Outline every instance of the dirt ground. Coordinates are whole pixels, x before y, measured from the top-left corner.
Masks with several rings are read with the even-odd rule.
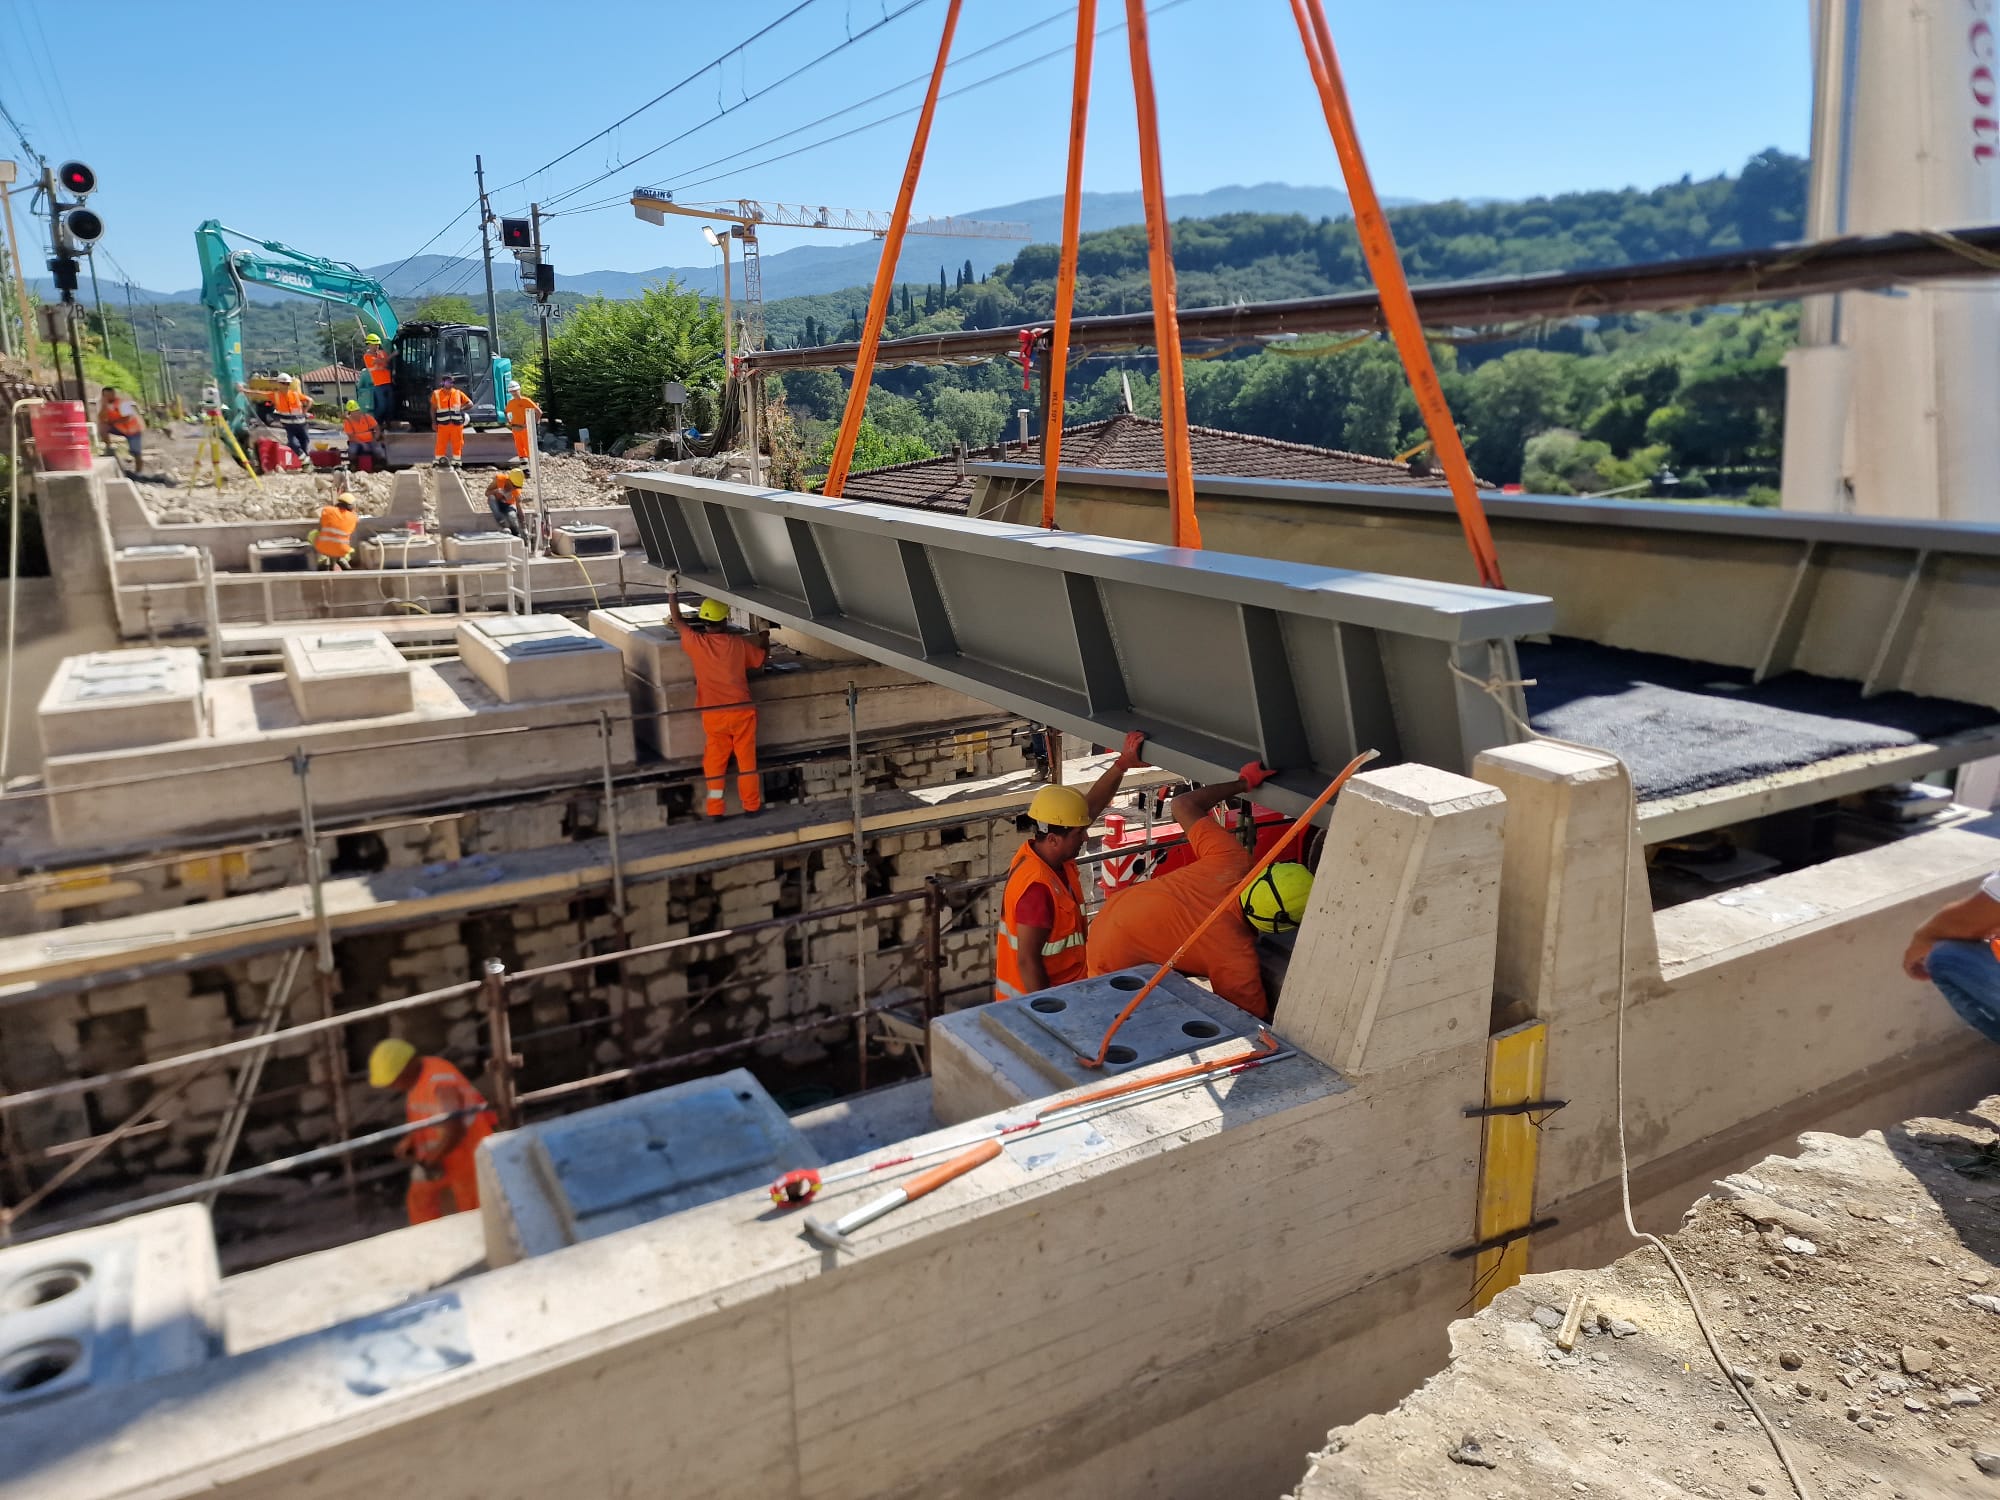
[[[2000,1496],[2000,1097],[1950,1119],[1920,1119],[1857,1139],[1807,1134],[1799,1158],[1771,1158],[1716,1185],[1670,1239],[1735,1373],[1779,1430],[1814,1495],[1825,1500]],[[1714,1361],[1658,1251],[1645,1247],[1601,1271],[1536,1273],[1452,1330],[1453,1363],[1392,1411],[1334,1431],[1295,1494],[1302,1500],[1450,1497],[1454,1500],[1546,1500],[1550,1497],[1788,1497],[1795,1493],[1765,1436]],[[1565,1354],[1556,1335],[1574,1293],[1585,1296],[1584,1333]]]
[[[190,488],[198,431],[192,424],[179,423],[146,431],[144,472],[138,476],[140,495],[156,522],[208,522],[310,518],[342,487],[354,496],[359,513],[378,516],[388,507],[393,482],[388,474],[352,474],[302,470],[263,476],[261,486],[232,463],[227,466],[227,487],[219,494],[205,479],[199,488]],[[664,467],[642,461],[591,454],[547,454],[540,463],[542,494],[553,509],[618,503],[617,475],[637,468]],[[467,470],[467,485],[476,500],[486,481],[487,470]]]

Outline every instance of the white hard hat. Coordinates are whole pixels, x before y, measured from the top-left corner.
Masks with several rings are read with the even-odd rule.
[[[521,390],[520,382],[516,380],[509,380],[507,388],[510,392],[516,392]]]
[[[289,384],[293,383],[293,376],[288,373],[281,373],[278,378],[281,384]]]

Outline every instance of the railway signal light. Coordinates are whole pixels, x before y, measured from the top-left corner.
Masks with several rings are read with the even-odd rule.
[[[538,298],[545,299],[555,292],[555,273],[552,264],[544,261],[536,264],[534,279],[534,293]]]
[[[66,211],[61,218],[62,227],[73,246],[88,246],[103,236],[105,226],[101,218],[96,212],[84,207],[78,207]]]
[[[516,250],[533,248],[532,226],[530,220],[522,218],[501,218],[501,240],[504,248]]]
[[[82,162],[70,161],[60,165],[56,173],[59,186],[66,192],[80,200],[96,189],[97,179],[94,170]]]

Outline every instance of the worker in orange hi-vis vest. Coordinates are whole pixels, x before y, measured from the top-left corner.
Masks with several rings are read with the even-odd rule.
[[[379,422],[386,424],[393,417],[394,399],[393,376],[390,354],[383,348],[380,336],[376,334],[367,334],[365,340],[363,359],[369,379],[370,398],[367,405]]]
[[[136,473],[143,469],[142,438],[144,426],[137,404],[130,396],[111,386],[102,388],[98,418],[100,437],[108,447],[112,434],[122,437],[125,441]]]
[[[1032,798],[1026,812],[1030,835],[1015,852],[1004,889],[994,963],[994,999],[1004,1001],[1085,978],[1088,923],[1076,861],[1092,825],[1110,803],[1128,770],[1142,765],[1143,731],[1128,732],[1120,753],[1086,793],[1064,785],[1044,786]]]
[[[464,433],[472,403],[467,394],[456,386],[454,377],[448,374],[440,377],[440,384],[432,392],[430,402],[435,435],[434,452],[434,467],[462,465]]]
[[[1171,801],[1169,811],[1184,832],[1195,862],[1113,893],[1089,928],[1086,971],[1093,976],[1165,962],[1247,875],[1253,862],[1251,853],[1211,816],[1217,805],[1256,788],[1273,773],[1254,761],[1243,767],[1238,779],[1185,792]],[[1270,1008],[1261,977],[1252,928],[1281,931],[1296,927],[1310,892],[1311,876],[1301,865],[1282,863],[1272,865],[1265,878],[1249,890],[1237,911],[1217,920],[1175,964],[1176,972],[1207,980],[1216,994],[1259,1019],[1270,1019]]]
[[[763,805],[756,750],[757,711],[751,702],[747,673],[764,665],[768,654],[767,632],[752,634],[729,629],[727,606],[717,599],[702,600],[696,624],[691,626],[680,617],[677,575],[670,583],[669,614],[693,672],[705,736],[703,771],[706,785],[703,812],[711,819],[725,815],[725,777],[732,756],[738,765],[738,796],[744,814],[760,813]]]
[[[523,395],[519,381],[508,381],[509,398],[505,407],[506,418],[512,434],[517,459],[525,464],[529,456],[528,418],[531,412],[539,423],[541,412],[538,404]]]
[[[317,525],[310,535],[319,567],[325,570],[342,570],[350,567],[353,550],[352,541],[357,521],[354,504],[350,495],[344,491],[338,494],[334,504],[322,508]]]
[[[413,1123],[441,1115],[453,1117],[399,1138],[394,1153],[414,1163],[405,1204],[413,1225],[480,1207],[475,1165],[477,1145],[495,1131],[497,1122],[485,1099],[458,1068],[443,1058],[422,1055],[406,1040],[390,1038],[377,1043],[370,1056],[369,1075],[373,1087],[396,1090],[406,1097],[406,1121]]]

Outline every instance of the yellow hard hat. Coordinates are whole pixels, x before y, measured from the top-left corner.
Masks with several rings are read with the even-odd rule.
[[[365,343],[371,345],[379,345],[381,341],[380,336],[376,334],[370,333],[365,336]]]
[[[728,620],[728,606],[722,601],[715,599],[704,599],[698,608],[698,618],[703,621],[719,623]]]
[[[515,486],[520,487],[525,485],[526,477],[525,471],[519,467],[509,470],[507,476]]]
[[[359,402],[350,398],[345,404],[346,411],[359,411]]]
[[[413,1045],[406,1040],[391,1037],[377,1043],[370,1054],[369,1065],[369,1081],[373,1087],[387,1088],[393,1085],[417,1054]]]
[[[1034,822],[1048,828],[1082,828],[1090,826],[1091,818],[1087,801],[1082,793],[1071,787],[1060,785],[1048,785],[1038,791],[1029,804],[1028,817]]]
[[[1274,933],[1292,930],[1301,924],[1313,884],[1313,875],[1302,863],[1281,862],[1268,867],[1239,899],[1244,919],[1259,932]]]

